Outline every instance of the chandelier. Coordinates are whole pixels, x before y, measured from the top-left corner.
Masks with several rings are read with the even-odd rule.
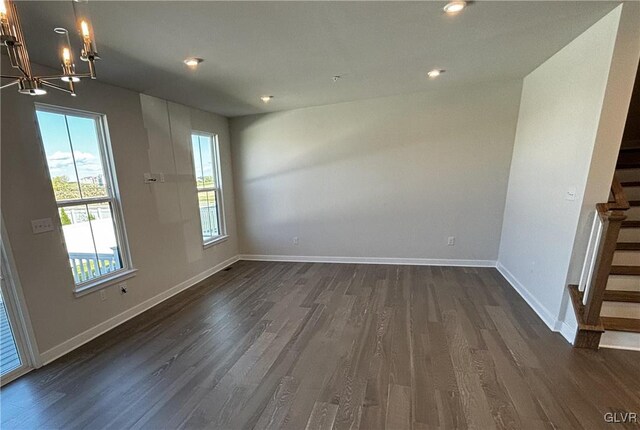
[[[1,75],[2,80],[11,78],[12,82],[0,86],[0,90],[17,84],[19,93],[33,96],[47,94],[47,88],[63,91],[76,96],[74,84],[82,78],[96,79],[95,66],[95,61],[99,59],[96,47],[93,29],[89,20],[87,0],[72,0],[78,33],[82,40],[83,46],[80,53],[80,59],[88,65],[88,73],[76,73],[73,54],[67,29],[58,27],[54,29],[58,43],[58,49],[62,73],[57,75],[38,76],[33,74],[25,40],[16,5],[13,0],[0,0],[0,41],[6,49],[11,67],[15,69],[20,74],[12,75]],[[50,81],[63,81],[65,86],[57,85]]]

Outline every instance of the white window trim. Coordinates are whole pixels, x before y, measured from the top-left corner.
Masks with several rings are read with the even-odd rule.
[[[138,270],[133,268],[128,269],[121,269],[108,275],[103,276],[96,280],[77,285],[74,291],[75,297],[80,297],[99,290],[119,283],[136,276]]]
[[[109,202],[111,206],[116,237],[118,242],[122,268],[103,276],[78,284],[73,281],[73,292],[76,297],[82,296],[130,278],[136,275],[137,271],[134,267],[132,262],[128,239],[124,224],[124,216],[120,199],[120,195],[115,172],[115,166],[106,115],[99,113],[40,103],[35,103],[34,115],[39,111],[90,118],[96,122],[100,155],[104,170],[105,180],[110,197],[102,197],[83,199],[67,200],[60,202],[56,201],[56,208],[85,204]],[[40,142],[40,148],[45,164],[46,175],[51,185],[52,182],[44,145],[36,115],[36,128]],[[62,240],[66,252],[66,244],[62,235]],[[61,225],[59,225],[61,236],[62,234]]]
[[[203,248],[205,248],[206,249],[223,242],[227,241],[229,237],[228,235],[219,235],[212,239],[203,243]]]
[[[218,226],[220,234],[207,239],[206,241],[200,232],[203,243],[203,248],[206,249],[218,244],[224,242],[229,238],[226,232],[226,224],[224,210],[223,184],[222,179],[221,164],[218,137],[217,133],[206,132],[197,130],[191,130],[189,147],[190,147],[192,170],[194,177],[196,196],[196,203],[198,203],[198,193],[203,192],[211,191],[215,192],[217,205]],[[191,139],[194,135],[199,136],[205,136],[211,138],[212,146],[212,153],[215,172],[215,178],[217,187],[208,187],[198,188],[197,182],[193,149],[193,145]],[[202,221],[200,211],[198,211],[198,215],[200,222],[200,231],[202,228]]]

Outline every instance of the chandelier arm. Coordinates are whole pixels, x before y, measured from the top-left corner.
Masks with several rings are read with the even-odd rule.
[[[23,29],[21,23],[20,17],[18,13],[16,4],[12,1],[10,4],[12,11],[12,16],[15,23],[15,30],[17,38],[19,42],[17,45],[17,51],[19,62],[18,66],[20,70],[24,73],[26,77],[31,78],[32,76],[31,64],[26,44],[26,39],[24,36]]]
[[[71,94],[75,94],[75,92],[66,88],[56,85],[46,81],[41,81],[42,85],[48,87],[67,93]]]
[[[10,87],[14,85],[18,84],[19,80],[16,80],[12,82],[4,85],[0,86],[0,90],[3,89]]]
[[[88,73],[85,73],[81,74],[64,74],[45,76],[37,76],[36,78],[42,81],[55,80],[65,77],[74,78],[72,77],[79,78],[89,78],[92,76]]]
[[[28,78],[30,78],[31,77],[20,64],[18,64],[13,67],[17,68],[23,75],[23,77]]]

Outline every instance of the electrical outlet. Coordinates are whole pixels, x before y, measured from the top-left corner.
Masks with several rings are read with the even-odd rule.
[[[299,245],[299,237],[293,237],[292,241],[294,245]]]
[[[450,236],[449,238],[448,236],[447,245],[450,246],[454,246],[455,244],[455,238],[454,236]]]
[[[44,218],[42,219],[31,220],[33,234],[38,234],[53,231],[54,229],[52,218]]]
[[[101,289],[99,293],[100,295],[100,299],[101,301],[105,301],[107,299],[106,295],[106,291],[107,290],[103,289],[102,290]]]

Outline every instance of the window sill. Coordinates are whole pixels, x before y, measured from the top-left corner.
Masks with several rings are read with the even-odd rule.
[[[215,245],[226,241],[229,237],[228,235],[222,235],[224,236],[219,236],[203,244],[203,248],[206,249]]]
[[[93,282],[80,286],[74,290],[74,294],[76,298],[86,295],[99,290],[113,285],[135,276],[137,272],[137,269],[128,269],[123,271],[119,272],[107,277],[101,278]]]

